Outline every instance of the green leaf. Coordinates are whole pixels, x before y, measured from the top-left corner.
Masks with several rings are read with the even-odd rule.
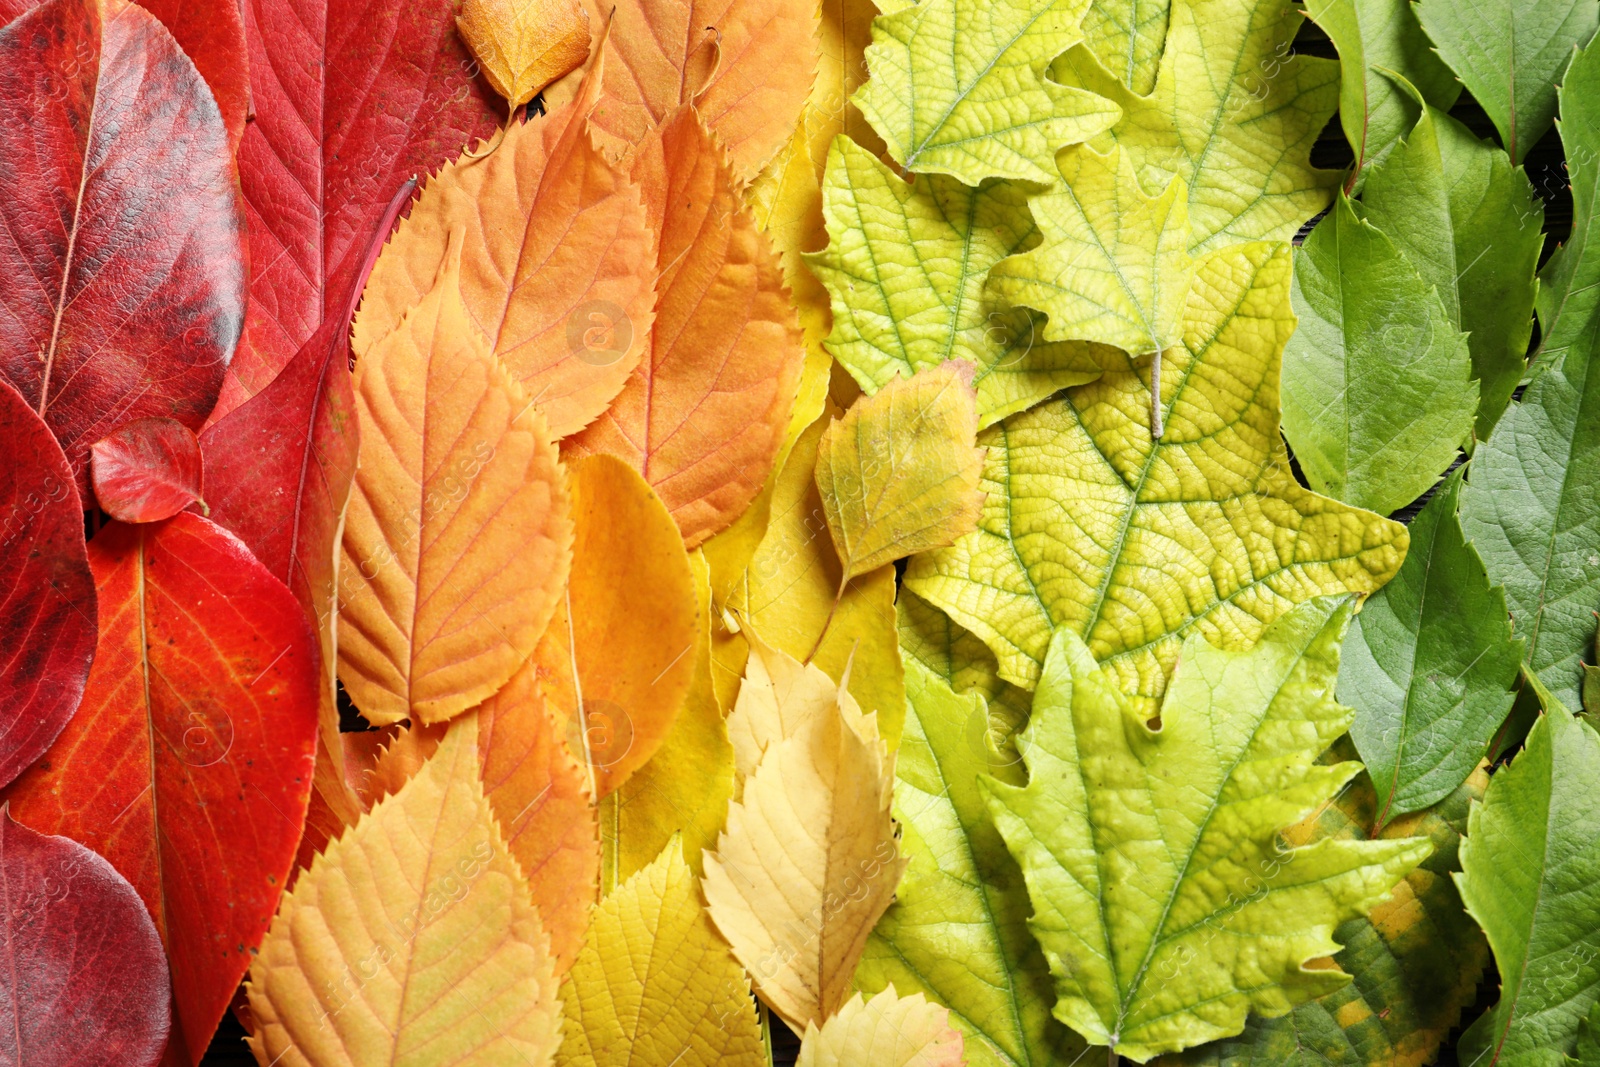
[[[1593,0],[1477,0],[1468,4],[1452,0],[1417,0],[1417,15],[1441,58],[1449,65],[1493,121],[1513,162],[1519,163],[1550,126],[1556,112],[1556,86],[1575,48],[1584,46],[1594,34],[1600,12]]]
[[[1083,1046],[1051,1016],[1052,986],[1045,960],[1026,929],[1030,906],[1020,873],[988,816],[977,778],[987,715],[983,700],[975,691],[958,696],[943,679],[911,655],[906,656],[907,718],[896,765],[895,816],[902,827],[901,849],[910,861],[892,905],[874,929],[856,974],[856,987],[871,994],[892,985],[902,997],[919,990],[951,1010],[951,1022],[965,1034],[967,1062],[974,1067],[1037,1067],[1070,1062]],[[1020,765],[1001,772],[1020,779]]]
[[[1465,906],[1486,932],[1501,975],[1501,1000],[1462,1035],[1458,1054],[1463,1063],[1560,1067],[1576,1042],[1579,1025],[1600,997],[1600,778],[1600,735],[1559,706],[1543,715],[1530,732],[1524,750],[1493,777],[1483,802],[1474,806],[1461,852],[1462,871],[1456,878]]]
[[[1541,273],[1537,308],[1541,327],[1540,362],[1558,361],[1573,345],[1593,346],[1595,335],[1595,318],[1600,309],[1600,254],[1590,252],[1591,236],[1600,241],[1596,204],[1600,197],[1600,46],[1591,45],[1578,53],[1567,70],[1559,96],[1562,116],[1558,124],[1570,177],[1573,202],[1573,223],[1569,239],[1553,253]]]
[[[1479,441],[1487,438],[1523,375],[1532,325],[1532,308],[1538,287],[1535,275],[1543,241],[1543,208],[1521,168],[1513,167],[1503,151],[1477,138],[1460,123],[1430,106],[1421,114],[1406,140],[1371,172],[1359,208],[1365,218],[1389,237],[1427,283],[1434,286],[1452,322],[1467,334],[1473,377],[1479,381],[1480,398],[1473,432]]]
[[[1298,603],[1320,594],[1376,591],[1399,567],[1408,540],[1401,525],[1308,492],[1294,481],[1278,431],[1278,379],[1282,347],[1295,322],[1289,306],[1289,247],[1260,243],[1228,247],[1201,259],[1184,317],[1184,344],[1167,352],[1163,381],[1164,437],[1153,442],[1149,430],[1148,360],[1126,362],[1121,368],[979,434],[988,449],[983,486],[988,495],[978,529],[951,547],[912,558],[904,583],[982,639],[995,652],[1002,679],[1032,688],[1054,630],[1064,625],[1083,638],[1107,670],[1152,714],[1185,637],[1195,632],[1235,649],[1253,643],[1268,624]]]
[[[1416,18],[1409,0],[1306,0],[1307,15],[1325,31],[1337,50],[1341,59],[1340,119],[1345,135],[1355,154],[1354,172],[1359,183],[1368,165],[1380,160],[1419,118],[1420,108],[1410,95],[1400,90],[1384,72],[1397,72],[1419,89],[1428,103],[1443,110],[1452,107],[1460,93],[1460,83],[1433,51]]]
[[[1304,965],[1337,950],[1333,927],[1375,905],[1432,850],[1428,840],[1324,840],[1299,848],[1282,848],[1279,832],[1309,815],[1361,769],[1358,762],[1319,767],[1315,758],[1347,729],[1351,713],[1332,698],[1339,646],[1352,608],[1348,598],[1320,598],[1285,615],[1248,652],[1222,652],[1197,635],[1187,639],[1156,730],[1069,628],[1056,631],[1036,698],[1023,753],[1030,780],[1025,788],[985,780],[995,822],[1024,873],[1035,912],[1030,924],[1056,979],[1056,1016],[1088,1039],[1137,1060],[1241,1032],[1249,1010],[1275,1015],[1346,984],[1348,974]]]
[[[1310,486],[1348,503],[1388,514],[1411,502],[1434,484],[1470,431],[1478,401],[1466,338],[1453,324],[1435,292],[1386,235],[1359,218],[1342,194],[1332,212],[1317,225],[1295,257],[1294,304],[1300,323],[1284,354],[1283,429]]]
[[[1163,351],[1181,342],[1181,318],[1195,266],[1188,250],[1189,228],[1186,193],[1182,180],[1174,178],[1159,196],[1151,197],[1141,187],[1126,153],[1116,147],[1108,157],[1086,149],[1062,153],[1058,160],[1063,185],[1028,201],[1044,238],[1041,247],[999,261],[990,272],[989,288],[1005,302],[1037,309],[1050,317],[1044,331],[1046,339],[1094,341],[1136,354]]]
[[[1161,1067],[1392,1067],[1418,1067],[1433,1060],[1463,1010],[1474,1002],[1478,983],[1488,960],[1488,947],[1480,930],[1466,913],[1450,874],[1459,869],[1458,846],[1466,827],[1470,802],[1481,797],[1489,778],[1481,768],[1432,810],[1394,820],[1381,834],[1388,839],[1426,835],[1435,851],[1405,877],[1389,900],[1335,928],[1334,939],[1345,946],[1333,960],[1353,977],[1351,983],[1274,1020],[1253,1015],[1240,1035],[1161,1060]],[[1378,799],[1366,774],[1360,774],[1318,815],[1284,833],[1289,844],[1300,845],[1323,838],[1357,840],[1369,837]],[[1349,749],[1342,741],[1331,752]]]
[[[1038,241],[1024,188],[1008,182],[988,182],[975,189],[942,175],[926,175],[909,184],[848,137],[839,136],[830,149],[822,198],[829,231],[829,246],[805,260],[830,293],[834,324],[826,346],[868,394],[875,392],[896,376],[905,377],[953,358],[974,363],[981,426],[1037,403],[1064,387],[1092,380],[1102,372],[1096,348],[1083,344],[1044,344],[1034,317],[1021,310],[1003,310],[984,298],[984,278],[999,260]]]
[[[1113,143],[1122,144],[1146,189],[1163,188],[1174,175],[1185,181],[1189,204],[1192,250],[1196,253],[1233,243],[1261,239],[1290,240],[1304,221],[1328,206],[1340,174],[1311,167],[1309,152],[1338,105],[1339,63],[1293,54],[1292,43],[1304,16],[1290,0],[1173,0],[1165,48],[1153,93],[1141,97],[1123,86],[1086,48],[1075,48],[1051,67],[1057,80],[1094,91],[1118,104],[1125,114],[1107,133],[1089,142],[1097,151],[1108,152]]]
[[[926,0],[875,19],[866,56],[871,78],[852,99],[885,142],[893,158],[908,172],[947,174],[972,187],[989,177],[1051,181],[1053,153],[1064,144],[1081,142],[1105,130],[1118,116],[1118,108],[1096,94],[1058,84],[1044,76],[1050,61],[1082,40],[1080,25],[1089,0],[987,0],[982,4],[943,0]]]
[[[1148,95],[1155,85],[1168,27],[1171,0],[1102,0],[1092,4],[1082,23],[1083,33],[1087,44],[1104,67],[1135,94]]]
[[[1461,477],[1453,475],[1410,525],[1410,550],[1397,576],[1366,603],[1352,626],[1339,679],[1338,698],[1357,709],[1351,735],[1377,787],[1379,802],[1375,824],[1381,828],[1396,816],[1426,808],[1450,794],[1473,772],[1511,708],[1524,642],[1512,637],[1502,589],[1490,585],[1479,555],[1462,534],[1457,516]]]

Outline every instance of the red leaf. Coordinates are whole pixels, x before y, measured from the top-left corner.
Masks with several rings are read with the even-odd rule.
[[[120,1067],[149,1067],[159,1062],[171,1028],[170,987],[161,942],[134,889],[102,857],[68,838],[40,834],[13,820],[8,812],[0,808],[0,889],[6,902],[0,918],[0,1064],[34,1067],[78,1067],[85,1064],[116,1064]]]
[[[119,521],[134,523],[157,522],[171,517],[202,497],[202,458],[199,442],[192,430],[173,419],[157,417],[133,420],[91,446],[94,491],[101,508]]]
[[[44,759],[9,788],[9,798],[17,818],[44,831],[64,834],[98,850],[134,885],[154,919],[171,961],[176,1021],[167,1063],[195,1065],[204,1050],[270,921],[295,854],[311,784],[317,692],[314,640],[298,603],[231,533],[187,511],[159,525],[108,525],[88,547],[101,607],[100,642],[82,706]]]
[[[265,387],[338,306],[351,277],[359,271],[362,247],[394,191],[405,181],[455,158],[471,139],[489,137],[500,123],[498,97],[476,77],[477,68],[456,34],[452,0],[244,0],[255,116],[240,147],[239,166],[248,212],[253,273],[245,338],[219,404],[217,418]]]
[[[123,0],[47,0],[0,31],[0,278],[0,370],[51,427],[81,477],[91,443],[132,418],[164,414],[197,429],[209,413],[241,330],[245,293],[241,208],[224,126],[210,91],[155,17]]]
[[[47,427],[12,388],[0,383],[0,514],[0,694],[0,787],[10,782],[49,747],[77,709],[94,656],[96,607],[94,584],[85,553],[82,510],[67,461]]]

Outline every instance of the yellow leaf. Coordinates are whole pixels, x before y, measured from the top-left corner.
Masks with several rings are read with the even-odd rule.
[[[513,110],[531,100],[543,87],[582,64],[589,52],[589,18],[577,0],[464,0],[456,16],[460,33],[476,57],[487,80],[506,99]]]
[[[563,1043],[556,1062],[564,1067],[762,1067],[767,1060],[747,978],[702,908],[691,872],[675,843],[600,904],[583,950],[562,993],[566,1008]]]
[[[290,1067],[489,1067],[506,1063],[549,1064],[560,1037],[556,981],[540,919],[479,784],[475,732],[470,719],[450,731],[434,757],[397,794],[381,801],[318,858],[284,897],[250,973],[247,990],[257,1029],[249,1041],[259,1063]]]
[[[360,465],[352,488],[341,548],[344,600],[338,620],[339,675],[359,710],[376,725],[415,716],[428,723],[443,721],[493,695],[532,652],[555,608],[570,560],[572,532],[563,474],[544,419],[468,319],[459,293],[459,243],[432,288],[392,333],[369,349],[357,364],[354,386],[362,433]]]
[[[717,851],[706,855],[703,885],[711,914],[768,1005],[794,1030],[825,1019],[844,1005],[869,932],[891,902],[906,862],[899,856],[891,815],[892,759],[877,736],[873,716],[866,716],[865,736],[851,726],[843,713],[817,715],[791,736],[768,747],[754,774],[744,784],[743,799],[730,804],[726,829],[719,837]]]
[[[920,1067],[960,1067],[965,1064],[963,1036],[949,1025],[949,1009],[930,1002],[920,993],[898,998],[892,985],[865,1002],[859,992],[819,1029],[808,1023],[796,1067]]]
[[[979,484],[984,452],[975,445],[978,422],[972,364],[952,360],[906,378],[896,378],[871,397],[863,397],[825,431],[819,445],[815,479],[846,580],[918,552],[947,546],[976,527],[983,499]]]
[[[679,530],[656,494],[633,468],[613,456],[583,457],[572,464],[570,480],[575,533],[570,577],[565,595],[535,653],[539,683],[575,754],[580,752],[590,768],[597,797],[604,798],[654,755],[671,731],[693,677],[698,623],[692,572]]]
[[[744,632],[751,651],[735,705],[726,723],[733,750],[735,771],[740,785],[754,773],[768,747],[794,735],[821,715],[831,713],[848,702],[847,718],[854,722],[862,716],[852,697],[815,665],[803,664],[787,654],[766,645],[751,628]]]

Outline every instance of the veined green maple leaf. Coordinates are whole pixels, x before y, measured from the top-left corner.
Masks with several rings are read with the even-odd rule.
[[[994,821],[1023,871],[1035,912],[1030,924],[1057,980],[1055,1015],[1088,1039],[1138,1061],[1241,1032],[1249,1010],[1276,1016],[1350,981],[1344,972],[1305,965],[1338,949],[1334,926],[1380,902],[1432,850],[1429,840],[1320,840],[1300,848],[1283,848],[1279,832],[1306,817],[1360,771],[1360,764],[1317,765],[1316,758],[1346,730],[1352,714],[1332,697],[1340,643],[1352,609],[1349,598],[1318,598],[1283,617],[1247,652],[1220,651],[1195,634],[1184,643],[1179,669],[1161,705],[1158,730],[1067,627],[1053,637],[1023,750],[1030,783],[1023,788],[986,779]]]
[[[1086,44],[1108,71],[1135,94],[1148,95],[1154,87],[1168,27],[1171,0],[1102,0],[1092,4],[1081,25]]]
[[[1590,252],[1591,243],[1600,241],[1600,214],[1595,209],[1600,196],[1600,45],[1591,45],[1578,52],[1567,69],[1559,94],[1561,117],[1558,124],[1566,158],[1573,199],[1573,225],[1567,241],[1555,251],[1541,272],[1537,304],[1541,330],[1540,361],[1556,361],[1575,345],[1593,345],[1595,318],[1600,309],[1600,251]]]
[[[1223,248],[1200,261],[1185,313],[1183,344],[1168,351],[1162,394],[1166,435],[1154,442],[1149,431],[1148,363],[1128,361],[1123,367],[979,434],[988,451],[983,484],[987,497],[979,529],[951,547],[912,558],[904,582],[992,648],[1004,680],[1032,688],[1054,630],[1063,625],[1084,638],[1099,661],[1152,713],[1185,637],[1196,632],[1226,647],[1247,646],[1293,605],[1322,594],[1375,591],[1396,572],[1408,541],[1403,526],[1304,490],[1294,481],[1278,431],[1278,379],[1283,346],[1295,323],[1289,305],[1290,259],[1287,245],[1256,243]]]
[[[1094,345],[1044,342],[1038,317],[1016,309],[1002,309],[984,296],[984,280],[994,263],[1039,241],[1023,186],[994,180],[974,189],[944,175],[923,175],[910,184],[846,136],[831,146],[822,195],[829,235],[829,247],[805,259],[830,293],[834,325],[826,346],[868,394],[875,392],[896,376],[905,377],[953,358],[974,363],[980,426],[1033,405],[1062,388],[1098,378],[1104,356]]]
[[[1055,83],[1044,75],[1051,60],[1082,40],[1080,25],[1090,0],[987,0],[983,3],[925,0],[873,20],[873,43],[865,50],[871,78],[852,99],[885,142],[892,156],[906,171],[951,175],[971,187],[990,177],[1052,181],[1051,158],[1060,146],[1085,140],[1105,130],[1119,117],[1117,107],[1097,94]]]
[[[1425,836],[1433,842],[1434,852],[1400,882],[1392,896],[1366,914],[1346,920],[1334,930],[1334,940],[1344,946],[1332,959],[1353,977],[1351,983],[1278,1018],[1251,1017],[1242,1034],[1160,1059],[1160,1067],[1417,1067],[1432,1061],[1465,1007],[1472,1005],[1489,953],[1483,934],[1465,911],[1451,876],[1459,868],[1458,849],[1472,801],[1481,797],[1489,776],[1481,769],[1430,810],[1392,821],[1380,834],[1385,839]],[[1359,840],[1369,838],[1379,802],[1368,775],[1360,774],[1319,814],[1284,832],[1285,841],[1296,846],[1326,838]],[[1347,742],[1340,741],[1329,754],[1352,754]]]
[[[1534,724],[1522,752],[1494,776],[1482,804],[1474,806],[1462,850],[1462,872],[1455,877],[1468,910],[1485,929],[1501,974],[1501,1000],[1461,1036],[1460,1061],[1488,1067],[1564,1067],[1578,1037],[1579,1025],[1600,998],[1600,829],[1600,735],[1556,703]]]
[[[1236,242],[1262,239],[1289,240],[1303,222],[1327,206],[1340,175],[1310,166],[1309,151],[1338,105],[1339,63],[1292,54],[1292,42],[1304,15],[1290,0],[1173,0],[1166,43],[1153,93],[1139,97],[1108,72],[1087,48],[1075,48],[1051,67],[1058,80],[1096,92],[1118,104],[1125,114],[1110,130],[1087,143],[1104,153],[1114,142],[1123,146],[1146,188],[1161,188],[1176,174],[1187,187],[1192,249],[1197,252]]]

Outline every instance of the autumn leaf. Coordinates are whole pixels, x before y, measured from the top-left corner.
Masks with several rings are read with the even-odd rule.
[[[563,1043],[555,1062],[562,1067],[756,1067],[768,1063],[748,979],[700,903],[694,876],[674,841],[657,859],[634,874],[599,905],[582,953],[563,991],[565,1014]]]
[[[55,1067],[88,1062],[116,1063],[128,1067],[153,1067],[161,1061],[171,1027],[170,983],[160,939],[134,888],[102,857],[70,838],[37,834],[0,807],[0,882],[8,905],[0,915],[0,951],[8,965],[0,974],[0,1000],[12,1022],[0,1053],[8,1063]]]
[[[441,1037],[449,1042],[452,1062],[549,1064],[559,1039],[559,1003],[546,934],[479,782],[476,723],[470,716],[455,724],[418,774],[329,846],[284,898],[255,962],[246,988],[256,1028],[249,1042],[259,1061],[292,1066],[438,1061]]]
[[[695,667],[694,649],[699,618],[689,560],[676,527],[659,497],[634,469],[612,456],[578,458],[570,468],[569,485],[574,531],[570,577],[564,595],[534,654],[540,686],[574,753],[583,758],[596,798],[606,797],[651,758],[669,734],[687,695]]]
[[[783,441],[803,359],[799,330],[788,302],[780,265],[738,194],[725,152],[691,107],[683,107],[639,148],[632,176],[647,196],[646,213],[659,234],[656,314],[649,350],[607,413],[565,445],[576,454],[609,453],[627,459],[659,493],[691,549],[731,523],[759,493]]]
[[[0,785],[8,784],[46,751],[77,710],[91,671],[97,637],[95,584],[86,553],[83,515],[73,472],[50,430],[14,389],[0,383],[0,448],[7,460],[0,464],[0,631],[6,635],[0,665]]]
[[[459,294],[459,244],[433,288],[390,335],[367,351],[357,366],[354,390],[362,431],[362,461],[351,490],[339,565],[354,587],[343,587],[337,646],[340,678],[368,721],[382,725],[415,715],[427,723],[445,721],[495,693],[532,652],[555,609],[570,560],[572,529],[563,474],[542,416],[471,325]]]
[[[726,720],[736,778],[735,796],[756,771],[767,749],[801,732],[821,716],[839,713],[852,723],[860,722],[861,710],[850,693],[814,664],[803,664],[788,654],[767,646],[752,628],[742,631],[751,649],[736,701]]]
[[[15,280],[0,292],[0,372],[51,427],[85,488],[90,445],[132,418],[167,415],[197,430],[210,412],[239,336],[245,301],[243,220],[226,128],[206,84],[154,16],[124,0],[48,0],[0,30],[0,157],[9,161],[0,214],[0,274]]]
[[[159,524],[107,525],[88,546],[99,600],[100,633],[94,664],[81,706],[43,759],[4,794],[14,817],[34,829],[70,837],[99,851],[137,889],[163,940],[171,966],[175,1023],[166,1063],[192,1065],[199,1061],[251,960],[291,869],[310,792],[316,737],[317,678],[314,637],[295,598],[230,533],[187,511]]]
[[[1317,767],[1312,761],[1347,728],[1351,714],[1331,697],[1340,643],[1352,609],[1348,598],[1320,598],[1284,616],[1247,652],[1224,652],[1196,635],[1185,641],[1180,666],[1160,708],[1159,730],[1096,662],[1071,628],[1057,629],[1036,697],[1024,755],[1029,785],[985,781],[994,820],[1024,872],[1035,911],[1030,923],[1057,980],[1055,1015],[1093,1043],[1138,1060],[1240,1032],[1250,1010],[1276,1015],[1350,981],[1342,971],[1304,966],[1336,950],[1333,927],[1380,902],[1432,850],[1428,840],[1326,841],[1290,850],[1279,845],[1278,832],[1312,812],[1361,769],[1356,762]]]
[[[865,1001],[859,993],[819,1029],[815,1024],[807,1024],[796,1067],[846,1067],[859,1063],[870,1063],[878,1067],[962,1067],[966,1062],[961,1034],[948,1025],[948,1011],[917,993],[899,998],[891,987]]]
[[[1246,647],[1291,606],[1320,594],[1375,591],[1397,571],[1408,539],[1400,525],[1310,493],[1294,482],[1278,433],[1277,390],[1281,351],[1295,321],[1289,306],[1290,257],[1287,246],[1260,243],[1232,246],[1202,258],[1184,315],[1184,343],[1168,352],[1163,384],[1165,435],[1156,443],[1149,434],[1148,362],[1140,361],[987,430],[978,440],[990,450],[983,481],[988,497],[979,529],[952,547],[914,558],[905,584],[985,641],[998,659],[1002,679],[1031,688],[1053,631],[1067,625],[1152,715],[1185,636],[1196,632],[1229,648]]]
[[[152,522],[167,519],[200,499],[202,488],[202,456],[199,442],[192,430],[176,420],[162,417],[148,417],[131,421],[91,446],[93,492],[102,510],[122,522]]]
[[[476,56],[484,75],[514,110],[528,102],[548,84],[582,64],[589,54],[589,28],[587,14],[576,0],[464,0],[455,18],[463,38]]]
[[[1148,95],[1154,88],[1168,28],[1171,0],[1119,0],[1091,4],[1082,22],[1082,31],[1087,47],[1119,82],[1138,95]]]

